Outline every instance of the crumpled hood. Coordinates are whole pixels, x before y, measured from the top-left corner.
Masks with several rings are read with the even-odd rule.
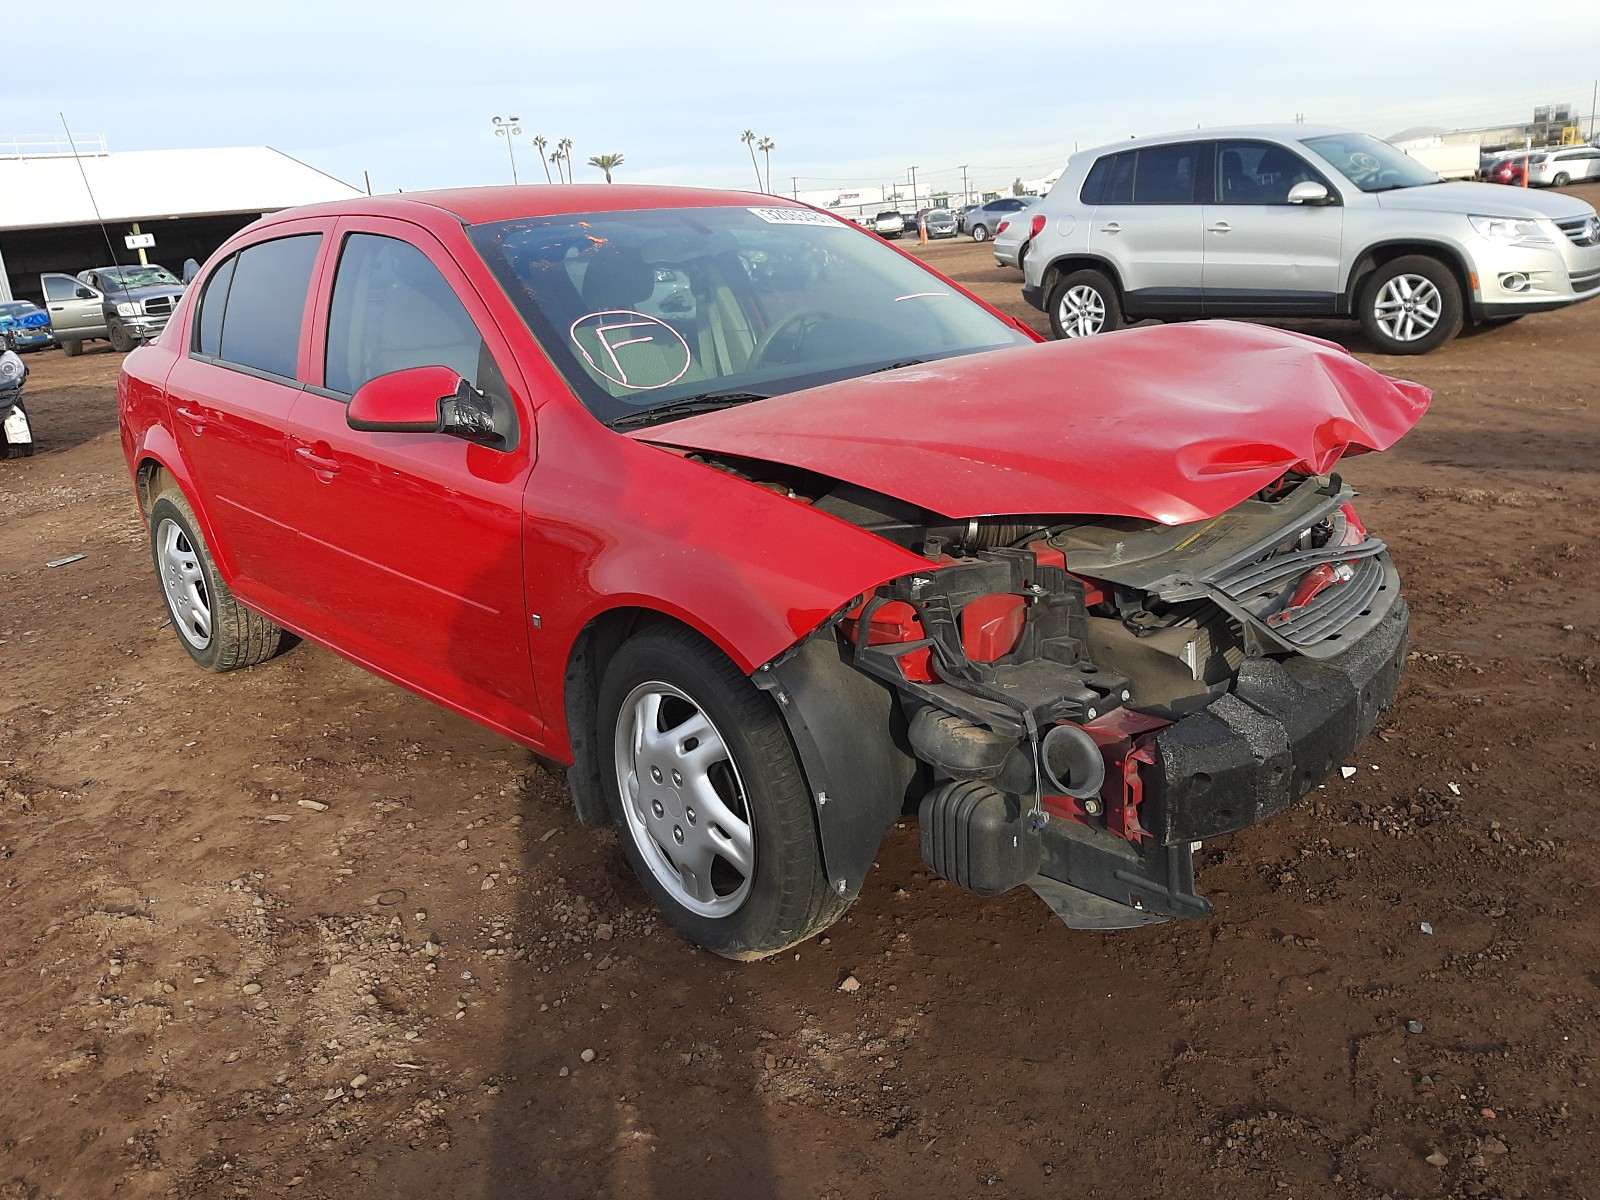
[[[1170,325],[983,353],[858,378],[656,426],[633,436],[659,444],[790,465],[874,490],[951,518],[1048,512],[1124,516],[1178,524],[1213,517],[1272,483],[1289,468],[1324,474],[1347,449],[1385,450],[1416,424],[1432,399],[1428,388],[1382,376],[1330,343],[1270,328],[1227,321]]]
[[[1381,208],[1429,211],[1502,217],[1563,219],[1586,216],[1594,212],[1593,206],[1572,196],[1537,189],[1477,182],[1455,181],[1378,193],[1376,198]]]

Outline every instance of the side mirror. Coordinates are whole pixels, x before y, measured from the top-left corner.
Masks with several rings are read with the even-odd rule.
[[[1288,193],[1287,200],[1288,204],[1311,205],[1324,205],[1332,203],[1333,199],[1325,185],[1316,181],[1306,180],[1293,185]]]
[[[80,299],[93,299],[98,298],[98,293],[86,286],[79,286],[76,290],[76,297]]]
[[[359,388],[348,405],[346,419],[348,426],[356,431],[400,433],[440,433],[476,442],[499,443],[505,436],[496,427],[494,401],[475,389],[450,367],[428,366],[406,369],[376,377]]]

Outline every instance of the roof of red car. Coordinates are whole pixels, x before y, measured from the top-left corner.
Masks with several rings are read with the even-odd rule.
[[[779,196],[730,190],[644,185],[549,185],[491,186],[381,195],[287,210],[267,218],[342,213],[402,215],[420,205],[448,213],[468,225],[533,216],[649,209],[752,205],[798,207],[795,201]]]

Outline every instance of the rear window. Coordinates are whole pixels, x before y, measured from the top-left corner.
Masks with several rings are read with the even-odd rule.
[[[1197,182],[1203,177],[1200,162],[1206,143],[1188,143],[1144,148],[1138,152],[1133,201],[1140,204],[1189,204],[1195,202]]]
[[[296,375],[299,348],[311,274],[322,236],[309,233],[258,243],[245,248],[209,279],[202,301],[198,349],[205,354],[208,334],[214,331],[217,347],[209,353],[224,362],[291,379]],[[213,310],[221,289],[225,294],[220,315]]]

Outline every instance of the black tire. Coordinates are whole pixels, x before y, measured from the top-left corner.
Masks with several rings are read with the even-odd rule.
[[[1052,288],[1047,301],[1047,309],[1053,336],[1058,339],[1078,338],[1111,332],[1122,327],[1125,321],[1116,287],[1104,273],[1093,269],[1082,269],[1065,276]]]
[[[1570,175],[1564,172],[1555,175],[1552,180],[1552,186],[1559,187],[1566,187],[1570,182]]]
[[[114,350],[119,353],[127,353],[140,343],[131,335],[120,321],[112,320],[108,326],[109,340]]]
[[[987,229],[984,225],[980,224],[975,226],[970,230],[973,241],[981,243],[988,240],[989,234]]]
[[[1455,337],[1463,325],[1463,308],[1460,288],[1452,271],[1439,260],[1423,255],[1410,255],[1395,259],[1379,268],[1365,282],[1360,290],[1359,313],[1364,332],[1380,352],[1392,355],[1418,355],[1428,353]]]
[[[831,925],[849,905],[830,888],[824,869],[812,796],[784,726],[772,702],[730,660],[694,632],[673,624],[648,628],[622,645],[608,665],[598,693],[596,749],[607,805],[632,868],[655,904],[688,939],[719,955],[738,960],[758,959],[787,948]],[[754,869],[746,876],[727,859],[713,858],[705,876],[714,881],[720,866],[724,877],[702,902],[726,907],[713,913],[695,912],[689,883],[669,885],[661,878],[689,865],[687,857],[672,859],[663,842],[709,841],[719,819],[701,810],[697,833],[693,784],[674,788],[665,778],[674,763],[683,747],[699,741],[665,739],[654,753],[663,754],[661,783],[652,782],[640,761],[653,751],[639,748],[634,722],[638,708],[660,689],[678,692],[659,701],[656,732],[670,732],[698,708],[728,753],[706,769],[730,814],[745,820]],[[629,777],[641,782],[638,807],[624,797]],[[663,832],[658,839],[649,829],[652,822]]]
[[[66,357],[74,357],[83,353],[83,342],[79,340],[70,340],[62,339],[61,344],[62,349]]]
[[[197,664],[209,671],[222,672],[263,663],[281,650],[287,635],[281,627],[238,602],[218,570],[189,504],[177,487],[168,486],[153,501],[149,516],[152,556],[168,612],[181,645]],[[175,592],[186,585],[195,589],[194,598],[210,617],[208,630],[175,600]]]

